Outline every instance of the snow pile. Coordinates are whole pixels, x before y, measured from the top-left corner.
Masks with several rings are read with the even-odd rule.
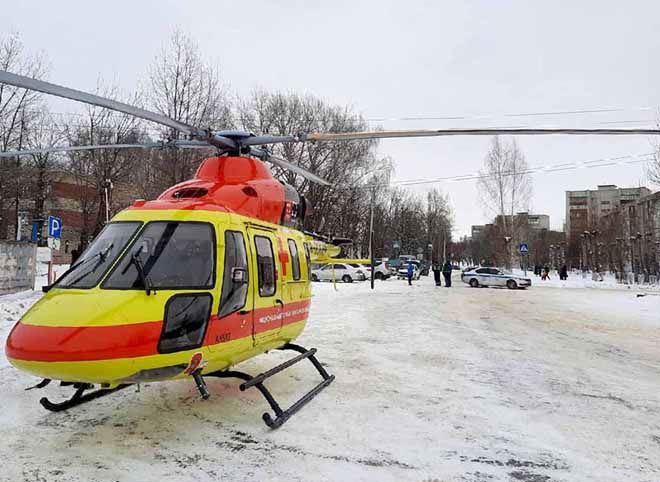
[[[47,413],[36,403],[43,394],[58,400],[70,391],[52,385],[41,391],[23,391],[37,380],[2,363],[0,367],[4,383],[0,416],[2,480],[90,481],[95,480],[149,481],[215,480],[330,481],[360,480],[582,482],[656,481],[660,479],[660,349],[660,296],[637,298],[629,291],[583,289],[471,289],[457,279],[453,288],[435,287],[431,276],[408,286],[406,281],[379,281],[371,292],[368,282],[347,284],[315,283],[310,323],[298,343],[319,349],[318,357],[338,379],[276,432],[268,430],[259,418],[268,406],[254,389],[240,393],[237,380],[208,380],[211,399],[201,401],[192,381],[143,384],[139,393],[131,388],[63,413]],[[285,406],[321,380],[310,365],[302,362],[266,382]],[[0,343],[22,311],[39,298],[39,292],[0,297]],[[241,364],[237,369],[258,374],[292,355],[275,351]]]
[[[627,284],[619,283],[613,273],[601,273],[602,280],[594,280],[591,272],[583,273],[579,271],[568,272],[568,280],[560,280],[557,272],[553,270],[550,274],[550,278],[546,280],[542,280],[540,276],[535,276],[532,271],[527,271],[527,277],[531,279],[533,287],[572,288],[587,288],[628,290],[643,291],[660,291],[660,284]],[[516,274],[522,276],[525,272],[522,270],[513,270]]]

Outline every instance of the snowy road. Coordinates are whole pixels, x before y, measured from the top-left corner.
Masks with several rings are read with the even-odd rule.
[[[1,481],[43,481],[332,480],[425,481],[660,481],[660,296],[635,297],[635,292],[623,290],[535,288],[524,291],[468,288],[457,282],[453,289],[435,288],[428,278],[411,287],[394,279],[378,284],[372,293],[367,284],[339,285],[336,293],[330,284],[316,284],[310,324],[299,343],[319,348],[319,357],[338,379],[277,432],[268,430],[259,417],[267,407],[256,391],[238,392],[238,381],[209,380],[211,399],[201,402],[191,382],[144,385],[138,394],[132,388],[62,414],[47,413],[37,404],[42,393],[22,391],[36,380],[13,369],[0,357],[3,384],[0,417]],[[300,364],[267,382],[285,404],[319,381],[310,364]],[[39,295],[28,293],[0,298],[0,339],[2,346],[12,324]],[[239,366],[243,370],[257,374],[287,355],[274,352]],[[62,389],[49,387],[45,392],[56,395]]]

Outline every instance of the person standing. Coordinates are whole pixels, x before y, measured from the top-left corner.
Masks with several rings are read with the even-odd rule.
[[[412,261],[409,260],[408,263],[407,270],[407,274],[408,284],[411,285],[412,285],[412,280],[414,271],[414,267]]]
[[[441,286],[441,280],[440,276],[441,272],[441,268],[438,262],[436,261],[434,262],[433,263],[432,268],[434,276],[435,285],[437,286]]]
[[[445,287],[451,287],[451,280],[452,266],[449,260],[446,260],[443,266],[442,271],[444,278],[445,283]]]
[[[561,266],[560,273],[560,279],[563,280],[567,280],[568,276],[567,270],[567,266],[565,264]]]

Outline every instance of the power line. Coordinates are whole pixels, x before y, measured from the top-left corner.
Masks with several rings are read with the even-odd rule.
[[[518,113],[497,113],[465,115],[431,116],[415,115],[411,115],[399,117],[369,117],[364,120],[371,122],[408,121],[449,120],[474,120],[498,118],[527,117],[542,117],[566,115],[579,115],[637,111],[638,112],[647,112],[658,108],[651,106],[644,106],[642,107],[606,107],[590,109],[584,109],[557,111],[549,111]]]
[[[654,159],[655,153],[651,152],[649,153],[623,156],[590,160],[531,167],[522,171],[504,173],[505,176],[542,173],[554,172],[572,170],[587,168],[604,167],[615,165],[625,165],[648,162]],[[442,177],[431,179],[418,179],[398,181],[393,181],[386,185],[407,186],[438,183],[441,182],[453,182],[495,177],[496,176],[478,172],[469,174]]]

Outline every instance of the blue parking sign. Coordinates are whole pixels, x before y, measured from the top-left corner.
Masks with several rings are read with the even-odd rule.
[[[58,217],[52,216],[48,216],[48,236],[53,238],[60,239],[61,237],[62,223],[62,219]]]
[[[519,245],[519,250],[521,254],[524,254],[528,253],[529,249],[527,244],[525,243],[523,243]]]

